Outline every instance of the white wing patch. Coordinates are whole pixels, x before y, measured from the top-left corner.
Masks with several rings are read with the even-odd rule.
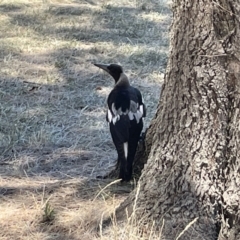
[[[133,120],[134,119],[134,115],[130,110],[128,114],[130,120]]]
[[[107,115],[107,121],[110,123],[111,122],[113,117],[111,112],[108,108]]]
[[[134,113],[137,112],[139,105],[139,104],[131,100],[130,103],[130,111]]]
[[[121,116],[117,115],[113,117],[112,121],[115,126],[116,122],[121,118],[119,117]]]
[[[112,121],[114,125],[115,125],[118,120],[120,119],[120,115],[127,115],[129,112],[129,110],[127,110],[124,112],[123,112],[121,107],[118,109],[117,110],[114,103],[112,103],[111,109],[113,114],[114,115],[112,115],[110,110],[107,110],[110,112],[111,116],[111,120],[110,122]]]
[[[136,120],[138,124],[140,120],[143,117],[144,113],[144,107],[141,103],[140,107],[139,104],[131,100],[130,103],[130,109],[123,112],[121,107],[118,109],[117,110],[114,103],[112,103],[111,110],[109,109],[107,113],[107,116],[108,122],[113,122],[114,126],[119,119],[120,121],[120,117],[123,113],[123,115],[128,115],[130,120],[134,120],[134,117]]]
[[[113,109],[111,109],[113,114],[112,117],[111,121],[112,121],[115,126],[116,122],[120,119],[120,117],[114,103],[113,102],[111,108]],[[112,112],[109,110],[108,110],[108,111]]]
[[[138,106],[140,105],[139,104],[131,100],[130,103],[130,110],[128,114],[130,120],[133,120],[135,118],[137,122],[138,124],[140,120],[144,114],[144,109],[143,105]]]
[[[142,106],[141,104],[139,109],[143,116],[144,112],[144,109],[143,104]]]
[[[116,116],[117,115],[117,111],[115,107],[115,105],[116,104],[112,103],[112,106],[111,106],[113,114]]]
[[[138,124],[143,115],[139,109],[134,115],[134,116],[136,120]]]

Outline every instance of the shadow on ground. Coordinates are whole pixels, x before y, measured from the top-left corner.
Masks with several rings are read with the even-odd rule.
[[[165,67],[167,57],[166,52],[156,52],[154,48],[155,41],[161,42],[163,48],[167,48],[167,27],[170,19],[163,17],[163,21],[143,19],[141,13],[150,13],[153,9],[149,8],[117,7],[109,4],[100,6],[93,1],[83,5],[81,0],[72,5],[54,5],[43,6],[36,10],[32,10],[30,5],[0,4],[0,11],[9,18],[10,25],[14,28],[34,32],[32,38],[51,39],[56,39],[69,42],[69,45],[43,53],[27,53],[14,45],[6,42],[1,46],[1,54],[4,58],[4,73],[1,77],[1,100],[5,103],[2,107],[2,124],[0,129],[3,141],[0,147],[2,149],[1,164],[9,167],[8,171],[2,170],[2,175],[12,171],[11,167],[16,168],[23,173],[30,175],[49,173],[54,177],[72,176],[97,176],[90,173],[104,163],[102,159],[107,158],[107,165],[113,165],[116,156],[105,124],[104,126],[106,97],[113,84],[110,79],[91,66],[91,61],[113,61],[120,58],[126,65],[130,64],[130,69],[140,69],[138,78],[146,68],[150,75],[157,69]],[[139,87],[146,95],[151,94],[153,88],[159,88],[157,83],[151,83],[150,88],[146,88],[147,83],[139,82]],[[165,15],[169,14],[169,10],[162,5],[156,9]],[[16,66],[17,72],[10,75],[12,61]],[[121,51],[115,51],[112,57],[113,50],[123,46]],[[105,151],[106,155],[101,155],[100,151]],[[106,44],[112,43],[111,48]],[[83,20],[89,18],[89,22]],[[149,104],[153,104],[150,98]],[[74,43],[76,47],[70,46]],[[147,61],[148,66],[144,65]]]

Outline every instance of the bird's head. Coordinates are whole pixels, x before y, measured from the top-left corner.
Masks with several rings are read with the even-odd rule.
[[[123,70],[121,66],[117,64],[102,64],[94,63],[94,65],[106,71],[107,72],[114,78],[115,82],[116,84],[120,78],[120,77],[123,72]]]

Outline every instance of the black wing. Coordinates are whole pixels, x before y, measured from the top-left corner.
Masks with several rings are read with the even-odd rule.
[[[117,88],[113,89],[110,94],[107,101],[108,105],[108,111],[106,119],[110,124],[111,122],[115,125],[117,121],[119,121],[121,116],[125,115],[128,116],[129,120],[136,120],[138,124],[140,120],[140,119],[146,116],[146,108],[143,102],[143,100],[142,96],[140,92],[137,88],[131,87],[130,87],[126,89]]]

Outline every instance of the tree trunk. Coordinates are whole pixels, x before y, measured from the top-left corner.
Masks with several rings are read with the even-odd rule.
[[[129,211],[133,211],[133,206],[136,202],[135,213],[140,220],[143,216],[147,223],[150,219],[155,222],[156,227],[161,227],[164,220],[162,239],[175,239],[188,224],[193,221],[179,239],[222,239],[240,239],[239,231],[240,201],[240,150],[238,146],[240,142],[240,30],[239,22],[240,16],[240,5],[239,0],[175,0],[173,4],[173,22],[171,30],[170,55],[157,113],[146,138],[148,160],[138,183],[138,187],[120,207],[117,211],[118,216],[127,206]]]

